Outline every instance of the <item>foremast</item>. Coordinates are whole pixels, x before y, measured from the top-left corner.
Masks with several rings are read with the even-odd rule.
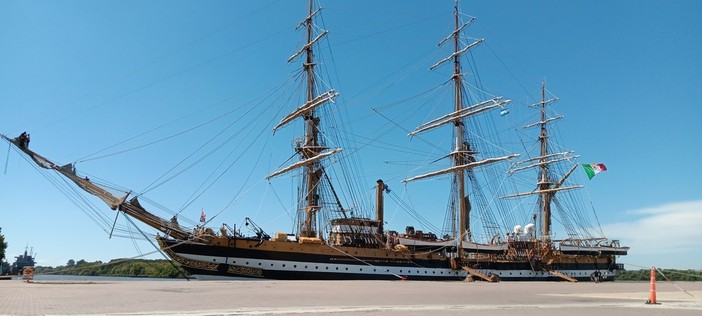
[[[405,182],[427,178],[450,173],[453,173],[453,189],[457,200],[450,204],[458,207],[458,214],[453,217],[453,237],[460,245],[464,240],[472,241],[470,217],[471,206],[470,199],[466,189],[466,178],[474,167],[514,158],[518,155],[511,155],[476,161],[475,156],[477,152],[473,149],[465,136],[467,132],[465,122],[466,118],[497,107],[501,107],[507,104],[512,100],[503,100],[502,97],[497,97],[466,107],[464,103],[463,93],[464,89],[461,62],[461,56],[484,41],[484,39],[478,39],[463,48],[461,41],[461,31],[474,21],[474,17],[465,23],[461,23],[459,12],[459,1],[456,0],[454,14],[454,31],[441,41],[438,46],[452,42],[454,47],[452,54],[429,68],[433,70],[449,61],[453,61],[453,73],[451,79],[454,84],[454,97],[453,112],[423,124],[407,135],[410,137],[445,124],[452,124],[454,129],[454,140],[453,149],[450,154],[451,160],[451,167],[441,170],[413,177],[403,180]],[[458,246],[458,256],[461,256],[462,247]],[[455,224],[458,220],[458,232]]]
[[[168,221],[157,216],[151,213],[141,206],[136,196],[127,202],[130,192],[122,197],[117,197],[107,190],[86,177],[84,178],[77,175],[74,164],[60,165],[36,153],[28,148],[28,135],[24,133],[17,138],[10,138],[4,135],[0,135],[4,139],[14,145],[28,156],[40,167],[45,169],[54,170],[74,183],[80,188],[86,192],[99,198],[113,210],[120,211],[167,235],[180,240],[187,240],[192,238],[192,234],[184,230],[174,221]]]
[[[321,9],[314,10],[314,0],[309,0],[309,15],[297,25],[297,29],[304,27],[306,32],[306,44],[288,59],[289,63],[304,54],[303,70],[306,75],[306,102],[281,120],[279,124],[274,127],[274,131],[281,127],[298,118],[302,118],[304,122],[304,139],[302,143],[297,145],[295,149],[299,155],[300,161],[270,174],[267,179],[302,167],[302,186],[304,190],[301,197],[304,202],[304,206],[301,210],[303,217],[299,229],[299,235],[303,237],[317,237],[317,214],[321,208],[320,193],[320,185],[323,180],[324,173],[321,160],[342,150],[337,148],[329,151],[320,141],[320,119],[315,112],[318,107],[336,98],[339,94],[332,89],[318,95],[316,82],[314,53],[313,48],[316,43],[328,34],[326,30],[315,36],[315,28],[314,19]]]

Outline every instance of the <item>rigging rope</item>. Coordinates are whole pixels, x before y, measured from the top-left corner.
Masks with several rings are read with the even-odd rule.
[[[522,83],[512,71],[507,66],[503,61],[495,52],[487,42],[484,42],[484,44],[492,54],[505,69],[512,77],[517,83],[524,91],[527,95],[531,95],[532,94]]]
[[[662,269],[656,268],[657,271],[667,280],[677,288],[681,291],[685,293],[694,298],[695,296],[692,294],[681,288],[666,276],[661,270]]]
[[[131,226],[127,225],[128,232],[131,238],[130,238],[134,247],[135,250],[141,255],[143,255],[143,253],[136,242],[136,238],[133,237],[133,232],[131,228]],[[145,239],[149,239],[144,235],[143,235]],[[124,217],[127,217],[126,213]],[[131,221],[130,222],[131,224]]]
[[[655,267],[656,271],[660,273],[666,280],[672,284],[681,291],[694,298],[696,297],[692,294],[683,289],[676,284],[662,272],[664,270],[657,267]],[[695,277],[695,278],[699,278],[700,276],[699,275],[687,274],[675,271],[669,271],[669,273]],[[621,263],[628,265],[644,269],[649,269],[649,267],[642,266],[634,264],[628,263]]]
[[[408,204],[403,200],[396,195],[393,190],[389,195],[395,201],[399,207],[407,212],[407,214],[411,216],[416,220],[422,225],[427,228],[431,231],[438,231],[440,230],[429,221],[424,218],[421,214],[416,211]]]
[[[343,250],[339,249],[328,243],[326,245],[333,249],[360,262],[372,267],[376,267],[376,266],[350,254],[351,253],[344,252]],[[387,273],[394,276],[399,278],[400,279],[404,279],[404,277],[388,271],[385,272]]]
[[[59,274],[64,274],[71,271],[76,270],[81,270],[94,267],[102,266],[106,266],[118,264],[124,262],[141,258],[157,253],[162,253],[162,250],[157,248],[156,250],[136,256],[120,259],[112,260],[106,263],[98,262],[91,264],[84,265],[72,267],[65,267],[64,269],[54,270],[48,273],[41,273],[46,275]],[[184,240],[173,245],[163,248],[163,250],[167,250],[181,245],[186,243],[190,243],[190,240]],[[180,267],[174,266],[187,280],[189,278],[185,275]],[[166,258],[166,260],[172,263],[172,260]]]
[[[271,190],[276,198],[276,199],[280,204],[280,205],[293,222],[294,222],[295,218],[293,216],[289,211],[287,206],[284,205],[282,201],[278,195],[276,191],[270,184],[270,182],[268,182],[270,188],[271,186]]]
[[[605,236],[605,235],[598,217],[598,215],[595,208],[591,198],[589,190],[588,190],[586,186],[584,189],[586,193],[588,196],[588,200],[590,201],[590,205],[592,209],[593,214],[594,214],[597,225],[601,236]]]
[[[179,212],[183,210],[187,207],[193,203],[226,174],[234,165],[237,162],[243,157],[245,152],[246,152],[252,147],[255,142],[250,142],[248,146],[246,146],[239,156],[234,160],[223,170],[219,174],[207,187],[194,197],[191,196],[191,201],[182,206]],[[233,199],[235,199],[238,195],[243,190],[245,186],[251,178],[255,169],[251,167],[249,174],[244,180],[239,190]],[[262,146],[265,148],[270,138],[270,134],[268,133]],[[254,165],[258,165],[258,163],[263,153],[263,150],[261,150],[256,160]],[[263,130],[257,135],[255,137],[256,140],[260,138]],[[234,146],[230,154],[231,155],[238,146]],[[205,184],[206,178],[198,189],[198,190]],[[222,165],[220,164],[211,175],[211,177],[218,168]],[[216,214],[219,215],[223,210]]]
[[[10,151],[12,146],[10,142],[8,142],[8,148],[6,156],[6,161],[4,171],[4,175],[7,175],[8,164],[9,162],[9,157]]]

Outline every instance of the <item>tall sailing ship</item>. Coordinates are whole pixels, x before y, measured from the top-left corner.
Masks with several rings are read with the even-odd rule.
[[[448,64],[453,64],[454,102],[450,113],[421,125],[411,132],[412,136],[446,125],[453,125],[454,145],[450,154],[451,166],[445,169],[409,178],[406,182],[445,175],[453,179],[452,198],[451,233],[439,238],[433,233],[419,231],[410,226],[402,233],[386,230],[384,215],[384,193],[389,190],[382,180],[377,180],[374,219],[353,214],[365,213],[344,205],[328,171],[333,157],[342,156],[342,148],[334,148],[325,141],[329,135],[324,131],[325,107],[329,107],[339,94],[332,88],[322,89],[316,68],[315,46],[329,34],[314,22],[321,13],[310,0],[308,14],[297,27],[304,31],[306,42],[287,62],[301,61],[305,95],[302,104],[280,120],[273,131],[281,129],[290,124],[301,124],[304,131],[302,136],[294,141],[295,151],[298,161],[266,176],[269,180],[283,174],[297,172],[300,180],[298,191],[297,218],[293,234],[281,232],[270,235],[247,218],[246,224],[254,228],[255,234],[247,236],[225,224],[219,230],[199,225],[193,229],[181,226],[176,217],[168,220],[155,215],[144,208],[137,196],[117,195],[89,178],[78,175],[74,164],[59,165],[29,149],[29,135],[24,133],[16,138],[2,136],[43,168],[54,170],[71,181],[81,189],[101,199],[113,210],[135,219],[161,232],[156,238],[159,248],[176,263],[198,278],[244,277],[278,279],[354,279],[463,280],[468,277],[489,280],[589,280],[593,278],[611,280],[619,266],[614,258],[619,255],[625,255],[628,248],[619,246],[617,242],[594,238],[552,239],[550,228],[551,204],[558,200],[556,193],[575,188],[561,186],[575,166],[559,181],[554,180],[550,164],[572,158],[566,155],[548,152],[547,126],[552,120],[546,117],[543,110],[550,100],[541,100],[542,118],[537,124],[541,129],[541,155],[515,165],[515,170],[530,167],[540,168],[537,190],[511,196],[515,198],[533,194],[541,196],[539,213],[542,219],[542,228],[537,236],[534,224],[516,228],[508,235],[497,235],[489,241],[479,242],[473,238],[471,218],[471,202],[468,182],[476,181],[472,170],[514,159],[519,155],[513,154],[479,160],[481,154],[467,138],[467,118],[504,108],[510,101],[497,96],[466,107],[461,59],[465,53],[480,44],[482,40],[463,46],[462,32],[474,19],[463,23],[457,1],[454,13],[455,30],[439,44],[453,43],[453,54],[433,65],[432,69]]]

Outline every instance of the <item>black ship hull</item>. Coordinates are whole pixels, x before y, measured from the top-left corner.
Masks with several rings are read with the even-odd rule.
[[[270,250],[271,245],[263,245],[256,241],[241,242],[245,247],[219,246],[197,243],[184,243],[173,239],[159,238],[159,244],[170,257],[190,274],[199,279],[210,280],[236,278],[271,279],[282,280],[406,280],[429,281],[463,281],[470,275],[465,269],[452,267],[449,258],[437,255],[430,258],[412,258],[413,254],[406,254],[395,257],[387,256],[384,250],[377,250],[374,257],[363,254],[367,249],[360,250],[357,256],[345,249],[340,249],[325,245],[317,245],[317,250],[326,248],[330,253],[318,253],[321,251],[294,251],[299,246],[295,243],[281,242],[275,247],[293,244],[292,251]],[[564,279],[546,271],[532,269],[530,262],[480,262],[476,261],[463,263],[486,275],[495,275],[497,279],[504,281],[563,281]],[[579,281],[591,281],[593,275],[599,273],[602,281],[613,281],[616,272],[611,265],[592,263],[561,263],[550,265],[552,269]],[[265,243],[276,243],[267,240]]]

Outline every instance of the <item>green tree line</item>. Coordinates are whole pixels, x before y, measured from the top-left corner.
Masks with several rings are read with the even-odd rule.
[[[702,271],[689,269],[690,270],[666,269],[660,269],[656,273],[656,281],[663,281],[668,280],[675,281],[702,281]],[[633,281],[650,281],[650,269],[642,269],[640,270],[618,270],[616,280]]]
[[[0,275],[11,272],[10,271],[10,266],[8,262],[6,262],[5,257],[6,249],[8,245],[8,244],[5,240],[4,235],[2,235],[2,229],[0,226]]]
[[[2,235],[2,229],[0,226],[0,262],[2,262],[5,258],[5,252],[8,245],[4,238],[4,235]]]
[[[183,278],[187,273],[167,260],[124,259],[114,259],[106,263],[100,261],[90,262],[83,260],[75,261],[71,258],[65,266],[50,267],[38,266],[34,269],[36,274],[76,275],[87,276],[103,276],[126,277],[174,278]]]

